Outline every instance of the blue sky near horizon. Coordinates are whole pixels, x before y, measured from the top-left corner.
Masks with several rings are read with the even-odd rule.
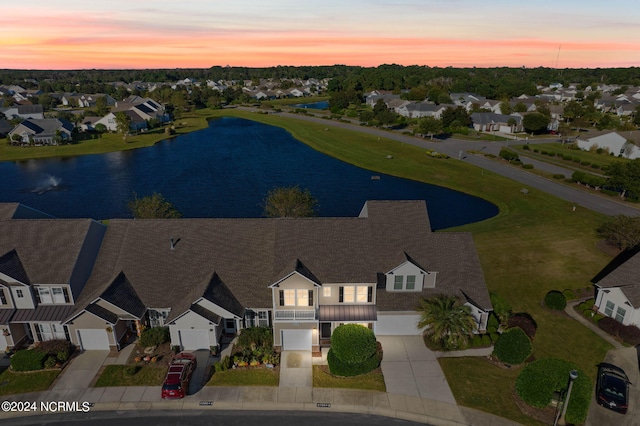
[[[4,6],[0,24],[0,68],[68,69],[77,68],[146,68],[207,67],[215,65],[249,66],[302,65],[327,65],[340,64],[370,66],[388,63],[440,66],[476,66],[614,67],[640,66],[640,8],[636,2],[617,0],[606,2],[566,0],[526,2],[499,0],[362,0],[310,2],[287,0],[258,1],[254,0],[216,1],[195,0],[183,3],[163,0],[92,2],[76,0],[33,0]]]

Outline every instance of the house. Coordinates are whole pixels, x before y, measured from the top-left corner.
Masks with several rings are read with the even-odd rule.
[[[14,134],[18,139],[20,144],[51,145],[57,145],[60,141],[67,140],[71,140],[74,127],[72,123],[67,120],[58,118],[52,119],[28,119],[23,121],[8,133],[9,140],[14,141]]]
[[[127,109],[127,110],[115,112],[111,112],[106,115],[93,123],[93,129],[96,125],[100,124],[104,125],[108,131],[114,132],[118,131],[116,116],[117,112],[121,112],[125,114],[129,117],[129,130],[133,132],[143,131],[148,128],[148,124],[146,120],[139,114],[135,111],[131,109]]]
[[[10,107],[4,108],[0,108],[0,112],[2,112],[8,120],[17,118],[26,119],[44,119],[44,110],[42,105],[17,105]]]
[[[222,334],[234,334],[247,326],[273,326],[274,346],[278,349],[314,350],[330,344],[331,332],[342,323],[360,323],[380,334],[419,334],[417,308],[420,298],[443,293],[460,297],[471,307],[479,332],[485,331],[491,304],[471,235],[467,233],[432,233],[424,201],[368,201],[358,217],[330,218],[111,220],[91,277],[64,323],[72,342],[84,349],[118,349],[119,343],[129,335],[149,326],[169,326],[172,344],[188,350],[205,349],[219,344]]]
[[[486,112],[481,113],[471,113],[471,119],[475,130],[488,132],[497,131],[505,133],[512,133],[521,132],[523,129],[522,120],[522,116],[518,114],[508,115]]]
[[[435,118],[440,119],[447,106],[442,104],[440,105],[424,102],[406,102],[405,105],[395,109],[395,112],[403,116],[411,118],[416,118],[431,117]]]
[[[614,131],[607,130],[596,132],[589,132],[578,137],[576,141],[579,148],[586,150],[592,149],[592,147],[601,148],[605,148],[615,155],[630,159],[640,158],[640,150],[638,147],[640,144],[640,131]]]
[[[636,249],[621,253],[592,280],[595,286],[596,292],[595,307],[601,314],[615,319],[625,325],[634,325],[640,327],[640,283],[637,279],[640,269],[640,251]]]
[[[0,350],[39,341],[70,338],[68,328],[62,324],[74,309],[76,299],[82,291],[91,272],[106,228],[97,222],[89,219],[52,219],[41,213],[18,204],[0,204],[0,291]]]

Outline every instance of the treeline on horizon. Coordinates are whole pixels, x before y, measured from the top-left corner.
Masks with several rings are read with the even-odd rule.
[[[493,99],[517,96],[524,94],[535,95],[537,85],[547,86],[552,83],[561,83],[566,87],[570,84],[578,84],[581,90],[601,84],[612,84],[630,86],[640,86],[640,68],[572,68],[560,69],[540,67],[536,68],[510,68],[506,67],[486,68],[466,68],[415,66],[404,66],[392,64],[369,67],[339,65],[327,66],[282,66],[263,68],[216,66],[205,69],[174,69],[76,70],[0,70],[0,84],[18,84],[27,89],[39,89],[46,93],[56,92],[109,93],[113,91],[112,82],[131,83],[137,81],[167,83],[189,78],[203,82],[207,80],[252,80],[258,83],[260,79],[305,79],[313,78],[318,79],[331,78],[330,90],[353,90],[358,91],[383,90],[399,92],[404,89],[420,87],[439,87],[450,92],[470,92]]]

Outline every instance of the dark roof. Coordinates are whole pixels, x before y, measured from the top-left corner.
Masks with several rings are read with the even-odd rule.
[[[219,325],[221,321],[221,317],[212,312],[205,308],[200,305],[192,304],[190,310],[198,315],[217,325]]]
[[[618,288],[622,291],[634,308],[640,307],[640,283],[637,278],[640,272],[640,245],[634,249],[628,250],[621,253],[615,258],[601,271],[591,281],[601,288]]]
[[[489,112],[477,112],[471,114],[471,118],[474,123],[479,124],[502,123],[508,123],[509,119],[514,119],[516,123],[520,123],[523,119],[519,116],[500,114]]]
[[[244,317],[244,308],[234,295],[219,277],[217,273],[214,273],[210,283],[209,284],[203,295],[204,298],[222,308],[240,317]]]
[[[107,288],[100,296],[100,298],[118,307],[139,319],[143,316],[146,310],[146,307],[139,298],[134,289],[123,272],[120,272]]]
[[[18,255],[15,249],[14,249],[0,257],[0,272],[22,283],[29,285],[31,284]]]
[[[26,273],[31,283],[44,284],[64,284],[69,282],[80,252],[88,232],[93,221],[89,219],[12,219],[8,220],[0,220],[0,254],[15,250]]]
[[[10,320],[12,316],[15,311],[15,309],[11,308],[3,308],[5,309],[0,309],[0,325],[8,325]]]
[[[283,271],[300,271],[321,283],[378,283],[378,273],[388,271],[397,266],[397,253],[408,252],[414,262],[438,273],[436,290],[426,289],[421,293],[404,293],[377,291],[377,310],[413,310],[418,304],[419,297],[443,292],[462,296],[461,289],[483,309],[491,309],[489,296],[471,235],[467,233],[432,233],[424,201],[368,201],[359,217],[341,218],[215,219],[112,220],[107,230],[100,253],[91,277],[77,302],[80,309],[100,296],[120,272],[124,272],[141,303],[150,308],[173,308],[170,317],[181,315],[200,297],[215,289],[232,294],[238,305],[247,308],[271,308],[273,304],[270,285],[282,278]],[[236,314],[238,309],[219,295],[210,297]],[[180,239],[174,250],[170,249],[170,238]],[[225,286],[217,288],[215,282],[214,272]]]
[[[11,219],[13,218],[19,204],[17,203],[0,203],[0,220],[4,220]]]
[[[54,216],[44,213],[20,203],[0,203],[0,220],[13,219],[41,219],[54,218]]]
[[[375,305],[320,305],[318,315],[320,321],[377,321],[377,309]]]
[[[39,113],[43,113],[44,109],[42,105],[19,105],[17,108],[19,114],[28,114]]]
[[[311,281],[319,285],[322,283],[315,277],[311,271],[298,259],[295,259],[281,271],[281,273],[276,276],[275,281],[277,282],[287,277],[295,271]]]
[[[116,324],[118,320],[118,316],[114,313],[103,307],[94,303],[89,305],[84,310],[95,315],[100,318],[112,324]]]
[[[39,321],[64,321],[74,309],[74,306],[70,305],[41,305],[33,309],[17,309],[11,320],[12,323]]]
[[[0,135],[5,136],[12,130],[14,126],[7,120],[5,119],[0,119]]]

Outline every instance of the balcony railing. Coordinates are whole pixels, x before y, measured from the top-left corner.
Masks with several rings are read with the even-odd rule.
[[[275,320],[313,320],[317,319],[316,310],[275,310]]]

